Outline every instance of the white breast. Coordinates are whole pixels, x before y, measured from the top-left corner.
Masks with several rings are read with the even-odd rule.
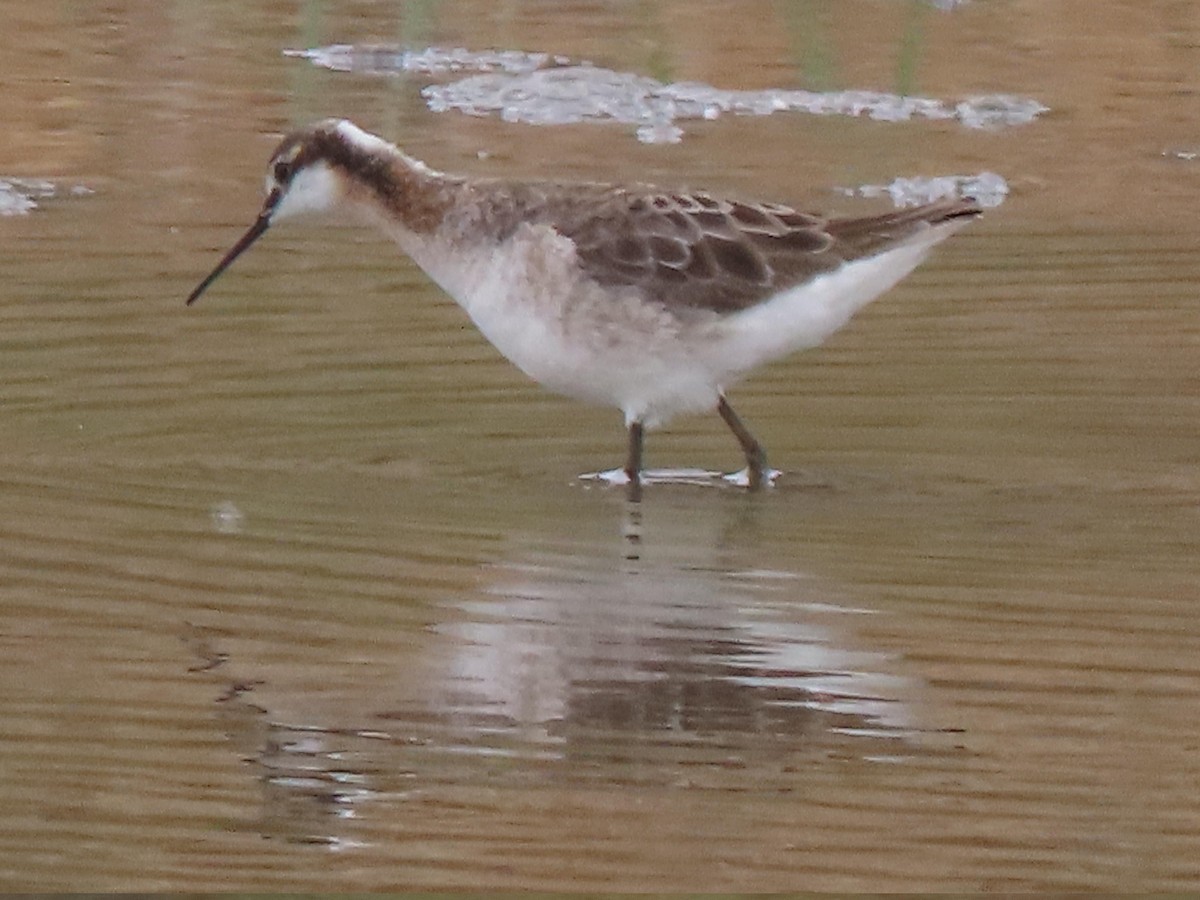
[[[466,252],[409,237],[401,242],[421,267],[465,309],[481,332],[501,353],[535,381],[552,390],[582,400],[621,408],[629,421],[639,419],[652,428],[679,412],[711,409],[717,401],[717,385],[704,354],[697,354],[691,340],[697,328],[686,326],[666,310],[644,302],[634,288],[619,294],[581,277],[573,243],[549,227],[526,225],[500,245]]]

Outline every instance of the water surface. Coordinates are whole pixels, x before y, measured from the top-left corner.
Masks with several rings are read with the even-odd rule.
[[[0,885],[10,890],[354,890],[425,888],[756,890],[1189,889],[1200,883],[1198,568],[1200,519],[1195,97],[1200,25],[1178,3],[1097,3],[1048,21],[1036,3],[856,3],[727,5],[410,4],[398,9],[302,5],[293,17],[232,6],[22,10],[1,49],[21,78],[7,90],[0,178],[51,182],[27,212],[0,218],[7,267],[0,291],[0,810]],[[617,412],[582,407],[531,387],[388,242],[348,226],[275,229],[191,310],[181,300],[257,212],[263,165],[280,131],[331,113],[350,117],[442,168],[487,174],[655,180],[856,213],[887,206],[844,191],[897,180],[998,172],[1010,195],[822,348],[762,370],[731,395],[784,474],[770,492],[655,484],[640,504],[576,476],[617,464],[625,442]],[[429,109],[421,89],[459,75],[335,72],[282,52],[336,43],[543,51],[658,80],[742,90],[872,91],[953,100],[996,93],[1035,99],[1050,111],[1023,126],[972,130],[953,120],[892,122],[794,112],[686,123],[679,143],[643,144],[628,123],[536,126]],[[649,465],[731,469],[740,453],[713,415],[681,420],[648,440]]]

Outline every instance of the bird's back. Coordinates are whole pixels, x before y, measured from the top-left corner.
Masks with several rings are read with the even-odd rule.
[[[948,200],[867,217],[827,219],[779,204],[746,202],[721,198],[705,193],[671,193],[654,187],[497,181],[476,183],[472,227],[502,239],[522,224],[547,225],[574,243],[582,273],[604,287],[634,287],[647,300],[677,311],[692,309],[727,314],[749,309],[773,296],[851,262],[880,253],[914,239],[931,228],[976,217],[981,209],[971,200]]]

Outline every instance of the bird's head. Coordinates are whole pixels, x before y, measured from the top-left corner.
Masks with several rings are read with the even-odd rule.
[[[285,137],[271,156],[265,180],[265,199],[258,217],[186,299],[189,306],[243,253],[275,223],[308,214],[328,212],[338,207],[346,193],[346,160],[360,157],[366,152],[391,147],[385,141],[365,132],[346,120],[330,119],[312,124]]]

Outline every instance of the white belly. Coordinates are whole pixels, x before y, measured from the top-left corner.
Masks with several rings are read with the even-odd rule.
[[[465,309],[481,332],[506,358],[544,387],[581,400],[620,408],[628,421],[639,420],[652,427],[679,413],[714,408],[720,389],[709,364],[711,354],[696,352],[708,329],[683,322],[671,313],[644,302],[633,289],[621,296],[580,278],[572,242],[547,229],[528,227],[500,247],[469,255],[437,253],[433,247],[414,247],[412,255],[425,271]]]

